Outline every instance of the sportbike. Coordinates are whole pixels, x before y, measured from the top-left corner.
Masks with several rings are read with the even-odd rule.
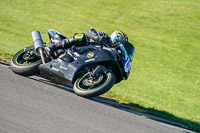
[[[16,53],[11,60],[10,64],[12,71],[23,76],[38,75],[51,81],[58,84],[73,88],[74,92],[78,95],[84,97],[94,97],[102,94],[106,92],[111,89],[113,85],[127,79],[129,76],[131,69],[131,63],[135,50],[134,46],[130,43],[126,41],[122,41],[118,46],[112,47],[108,44],[102,41],[98,38],[94,41],[89,44],[91,45],[75,47],[77,46],[66,49],[60,49],[50,54],[45,50],[49,47],[46,45],[50,44],[53,45],[53,42],[60,41],[66,37],[60,33],[54,30],[49,30],[48,33],[50,41],[49,43],[43,41],[41,35],[39,31],[32,31],[32,37],[34,45],[23,49]]]

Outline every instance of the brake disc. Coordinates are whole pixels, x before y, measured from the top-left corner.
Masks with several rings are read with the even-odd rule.
[[[99,76],[101,77],[95,78],[90,76],[90,77],[83,79],[83,85],[88,86],[93,86],[100,83],[103,79],[103,75]]]

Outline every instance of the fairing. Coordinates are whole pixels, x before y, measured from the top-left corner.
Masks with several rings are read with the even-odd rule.
[[[86,66],[88,66],[92,64],[105,64],[109,67],[110,65],[114,65],[110,67],[115,67],[116,70],[115,71],[119,73],[119,65],[117,62],[117,58],[114,54],[111,49],[102,49],[101,47],[91,46],[84,46],[86,47],[81,47],[77,48],[77,53],[81,54],[80,55],[79,57],[72,57],[68,54],[67,54],[62,57],[47,63],[39,66],[40,75],[43,77],[53,81],[59,84],[66,85],[71,87],[72,85],[75,81],[77,77],[76,76],[79,72],[83,70]],[[58,75],[59,77],[59,78],[57,77]]]
[[[47,63],[39,66],[40,75],[45,78],[51,80],[56,83],[71,87],[75,81],[78,77],[77,75],[78,75],[83,71],[89,66],[94,65],[102,65],[110,69],[116,74],[117,78],[116,83],[117,83],[124,79],[127,79],[129,75],[130,71],[131,64],[131,59],[134,53],[134,48],[133,46],[131,47],[132,44],[128,44],[126,47],[122,44],[117,47],[118,48],[110,48],[99,46],[92,45],[86,46],[78,47],[74,49],[68,49],[68,54],[63,54],[62,57]]]

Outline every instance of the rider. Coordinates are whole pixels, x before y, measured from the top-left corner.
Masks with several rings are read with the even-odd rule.
[[[117,30],[112,33],[110,37],[104,32],[101,31],[97,32],[94,28],[90,28],[88,31],[88,34],[82,33],[75,33],[73,37],[72,35],[70,38],[63,39],[62,41],[58,42],[57,42],[49,47],[51,53],[59,49],[63,49],[62,48],[66,49],[72,47],[73,45],[76,46],[84,46],[89,45],[89,43],[100,41],[102,41],[107,44],[108,44],[112,47],[113,47],[118,44],[120,40],[123,40],[128,41],[128,37],[125,32],[121,31],[122,30]]]

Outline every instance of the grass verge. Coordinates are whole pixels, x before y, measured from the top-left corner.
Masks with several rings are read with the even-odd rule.
[[[104,31],[110,34],[116,29],[124,30],[128,34],[130,42],[134,44],[136,48],[136,52],[132,64],[132,71],[128,80],[122,82],[111,89],[105,96],[133,106],[138,106],[156,115],[184,124],[194,131],[200,131],[200,108],[199,104],[200,90],[200,63],[199,58],[200,44],[199,46],[200,38],[200,1],[194,0],[144,0],[136,1],[128,0],[124,1],[104,0],[95,1],[90,0],[86,1],[76,0],[60,0],[52,2],[45,0],[9,0],[5,1],[1,0],[0,5],[1,10],[0,15],[0,55],[1,60],[10,60],[13,55],[22,48],[32,45],[32,40],[30,35],[32,31],[37,30],[41,31],[44,41],[48,41],[47,30],[53,28],[69,37],[76,32],[86,32],[91,27]]]

